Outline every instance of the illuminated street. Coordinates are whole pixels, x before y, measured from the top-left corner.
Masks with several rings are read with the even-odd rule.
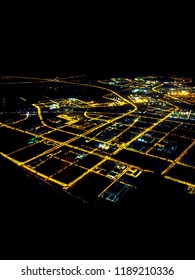
[[[127,202],[133,193],[148,188],[151,184],[154,189],[159,185],[168,188],[173,184],[177,187],[186,189],[186,192],[193,195],[195,188],[195,113],[194,109],[195,99],[195,83],[191,78],[165,77],[155,77],[151,76],[130,78],[124,77],[105,80],[90,80],[85,76],[57,77],[52,79],[28,77],[0,76],[0,83],[0,154],[18,166],[28,174],[52,187],[59,188],[76,199],[99,206],[111,206]]]

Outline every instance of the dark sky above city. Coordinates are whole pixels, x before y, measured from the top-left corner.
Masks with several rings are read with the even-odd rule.
[[[161,6],[161,13],[149,12],[130,8],[128,16],[125,12],[125,6],[122,14],[118,6],[116,11],[102,9],[100,14],[98,7],[91,12],[83,9],[69,12],[70,11],[65,9],[63,14],[50,14],[44,10],[44,15],[40,11],[35,13],[31,12],[15,15],[9,23],[10,14],[3,23],[4,28],[1,35],[0,58],[0,71],[2,74],[6,72],[13,73],[17,72],[26,73],[35,73],[57,75],[57,74],[80,73],[104,75],[105,74],[116,75],[139,74],[191,75],[195,75],[195,71],[194,67],[195,63],[191,32],[192,26],[189,21],[191,17],[188,13],[187,21],[182,13],[182,20],[178,20],[177,15],[176,6],[174,12],[167,8],[164,11]]]
[[[1,23],[0,72],[21,70],[24,72],[41,70],[50,72],[86,72],[120,74],[133,71],[139,74],[150,72],[155,74],[184,74],[194,75],[194,56],[192,38],[193,40],[193,16],[190,12],[194,10],[190,5],[168,4],[164,3],[158,6],[148,2],[136,2],[129,5],[122,3],[116,5],[109,3],[95,3],[89,6],[87,2],[70,1],[64,6],[50,4],[44,5],[34,3],[27,7],[17,4],[2,10]]]
[[[147,46],[138,44],[123,47],[123,43],[117,42],[117,46],[113,41],[105,43],[104,41],[96,43],[89,40],[83,46],[82,41],[77,42],[77,39],[69,45],[64,44],[63,46],[57,42],[53,45],[46,41],[38,42],[35,41],[26,43],[26,45],[20,44],[16,46],[12,43],[1,52],[1,72],[25,72],[33,73],[37,71],[48,74],[73,73],[84,73],[91,74],[96,73],[101,75],[108,74],[114,75],[129,74],[129,75],[136,74],[140,75],[142,74],[167,75],[171,74],[180,75],[195,75],[194,64],[194,59],[192,50],[184,48],[177,49],[171,48],[164,49],[162,45],[155,48],[150,44]]]

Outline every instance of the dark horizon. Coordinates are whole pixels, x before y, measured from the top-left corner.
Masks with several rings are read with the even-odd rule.
[[[146,75],[163,76],[184,76],[195,77],[195,70],[193,64],[193,62],[188,60],[184,61],[159,61],[158,63],[153,60],[149,61],[143,59],[143,61],[127,59],[119,59],[115,61],[111,61],[104,59],[101,60],[95,59],[90,60],[89,58],[85,60],[82,58],[77,58],[77,60],[65,59],[47,59],[34,60],[28,57],[27,59],[11,59],[2,61],[0,68],[0,75],[22,75],[26,76],[30,75],[39,76],[49,76],[53,77],[57,75],[61,76],[81,74],[99,78],[102,77],[110,77],[114,76],[118,77]]]
[[[83,38],[67,36],[64,42],[53,37],[47,39],[38,37],[36,38],[18,38],[14,41],[11,39],[5,40],[1,47],[0,60],[0,75],[6,74],[15,75],[19,74],[46,75],[46,76],[83,74],[97,76],[149,75],[163,75],[168,76],[172,75],[183,76],[195,76],[194,52],[188,44],[180,43],[175,44],[156,38],[155,44],[152,39],[140,38],[134,38],[129,43],[118,40],[114,41],[113,39],[109,41],[109,36],[98,41],[85,35]]]

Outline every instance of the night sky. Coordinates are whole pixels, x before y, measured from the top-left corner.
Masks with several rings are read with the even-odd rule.
[[[23,15],[22,19],[18,16],[10,25],[4,24],[5,28],[1,33],[0,73],[42,75],[64,75],[82,73],[101,76],[144,75],[150,74],[157,75],[180,75],[195,76],[195,58],[193,49],[191,25],[189,21],[190,15],[187,20],[178,21],[178,19],[173,17],[173,13],[166,11],[166,19],[159,16],[138,14],[139,16],[132,18],[132,11],[128,16],[120,17],[116,13],[112,15],[112,9],[107,15],[106,10],[100,14],[83,13],[78,11],[72,14],[67,17],[67,13],[60,16],[57,21],[49,14],[45,17],[41,18],[41,13],[32,15],[27,14]]]
[[[10,42],[8,47],[1,51],[1,58],[0,73],[32,75],[49,76],[56,76],[54,75],[65,76],[71,74],[86,74],[93,77],[116,76],[147,75],[165,75],[194,76],[195,72],[193,51],[185,46],[173,47],[164,46],[165,43],[159,43],[154,47],[150,42],[147,44],[140,42],[132,43],[127,45],[123,42],[105,40],[100,38],[100,42],[94,42],[92,37],[83,42],[79,40],[69,38],[65,39],[71,43],[67,44],[56,41],[55,43],[48,40],[40,40],[36,38],[24,43],[21,41],[14,47],[14,42]]]

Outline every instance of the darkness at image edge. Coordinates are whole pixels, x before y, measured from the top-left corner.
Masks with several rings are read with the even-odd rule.
[[[70,206],[64,205],[62,200],[53,193],[41,190],[24,191],[26,187],[31,188],[28,179],[23,185],[17,184],[17,191],[15,182],[11,180],[12,185],[8,183],[3,186],[9,186],[15,189],[11,195],[8,190],[3,189],[3,203],[1,203],[1,212],[7,214],[3,216],[1,238],[5,241],[5,247],[1,251],[1,258],[4,259],[184,259],[193,259],[192,251],[188,250],[193,247],[187,234],[193,230],[192,217],[192,213],[188,212],[189,208],[175,209],[175,213],[169,209],[163,209],[153,208],[154,204],[148,208],[145,200],[145,209],[136,207],[136,213],[134,208],[125,209],[121,210],[115,209],[104,210],[75,208]]]

